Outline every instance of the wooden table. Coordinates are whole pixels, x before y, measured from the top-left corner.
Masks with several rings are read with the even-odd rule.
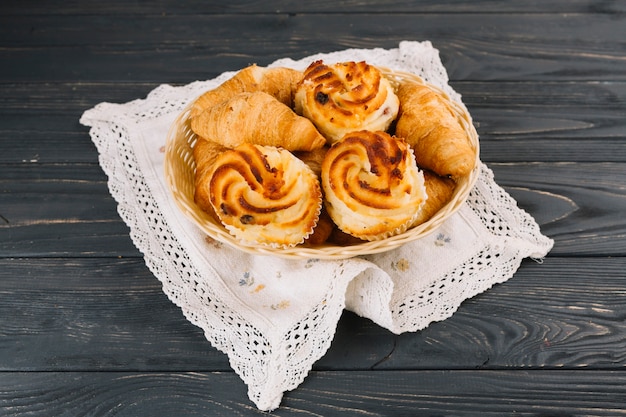
[[[78,122],[82,112],[103,101],[123,102],[142,97],[162,83],[182,85],[256,62],[262,66],[284,56],[295,58],[347,48],[397,47],[400,40],[429,40],[439,49],[452,83],[472,113],[481,141],[482,157],[500,183],[557,243],[542,265],[527,259],[512,279],[464,303],[453,317],[415,333],[395,335],[349,312],[341,318],[332,346],[297,390],[287,393],[275,416],[560,415],[617,415],[626,411],[626,122],[626,3],[617,1],[443,2],[432,1],[344,2],[253,1],[215,2],[161,0],[157,2],[54,2],[4,1],[0,6],[0,398],[1,416],[219,416],[262,415],[247,398],[246,388],[227,361],[162,293],[159,281],[149,272],[118,214],[87,129]]]

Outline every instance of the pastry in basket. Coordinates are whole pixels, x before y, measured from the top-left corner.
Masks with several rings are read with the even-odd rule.
[[[416,226],[429,220],[450,201],[454,193],[457,184],[450,177],[442,177],[427,170],[423,170],[426,192],[428,197],[417,217],[413,222],[413,226]]]
[[[198,185],[206,182],[211,173],[211,169],[214,163],[220,155],[228,149],[220,144],[200,138],[198,138],[193,149],[193,155],[196,167],[194,177],[195,190],[194,195],[194,201],[202,210],[211,215],[218,221],[218,218],[212,207],[207,187],[202,187]]]
[[[468,175],[475,166],[477,149],[473,145],[468,135],[448,102],[438,93],[427,86],[414,81],[403,81],[398,86],[397,93],[400,100],[400,109],[395,129],[395,135],[406,140],[414,150],[417,163],[420,167],[428,169],[442,176],[449,176],[456,179]]]
[[[314,173],[320,178],[321,172],[321,166],[324,159],[326,153],[329,147],[325,146],[311,151],[300,151],[294,152],[294,156],[295,155],[309,166]]]
[[[312,232],[318,220],[322,204],[322,195],[318,179],[304,163],[287,150],[277,147],[243,144],[220,155],[213,164],[208,178],[197,186],[207,188],[211,204],[225,228],[233,235],[243,241],[281,248],[293,246],[302,243]]]
[[[306,243],[312,246],[321,245],[328,241],[333,231],[336,227],[334,223],[323,206],[316,226],[315,227],[313,233],[306,238],[305,243]]]
[[[269,68],[252,65],[239,71],[231,78],[227,80],[215,88],[204,93],[198,97],[192,105],[190,112],[190,118],[195,117],[206,109],[218,104],[240,93],[245,92],[261,91],[269,94],[274,97],[287,106],[292,107],[293,95],[297,84],[302,78],[302,72],[292,69],[283,67]]]
[[[403,141],[384,132],[359,131],[347,134],[329,149],[322,164],[322,185],[325,196],[325,206],[330,216],[341,230],[363,240],[379,240],[404,232],[414,221],[427,197],[422,172],[417,168],[411,148]]]
[[[244,143],[281,147],[291,151],[309,151],[322,147],[325,143],[325,139],[308,119],[298,115],[290,108],[267,93],[259,92],[240,93],[223,102],[205,110],[196,117],[191,119],[190,127],[199,137],[216,142],[228,148],[234,148]]]
[[[377,68],[364,62],[345,62],[327,65],[320,61],[315,61],[304,71],[304,75],[296,90],[294,102],[296,112],[310,119],[330,143],[334,143],[347,133],[359,130],[386,131],[397,115],[399,102],[390,83]]]

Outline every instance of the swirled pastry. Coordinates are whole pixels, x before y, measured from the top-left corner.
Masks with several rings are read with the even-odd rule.
[[[326,209],[333,220],[341,230],[364,240],[378,240],[404,232],[412,223],[418,214],[427,197],[422,172],[417,168],[411,148],[402,140],[383,132],[358,131],[348,134],[330,148],[326,155],[322,165],[322,185],[325,195]]]
[[[209,180],[199,186],[209,188],[210,202],[222,223],[231,234],[244,241],[278,247],[289,247],[302,243],[312,232],[318,220],[322,204],[321,190],[318,179],[304,163],[288,151],[281,148],[248,144],[244,144],[225,152],[214,162]]]
[[[296,89],[294,103],[296,112],[310,119],[330,143],[334,143],[347,133],[359,130],[385,131],[396,117],[399,106],[399,101],[390,83],[377,68],[364,62],[346,62],[328,65],[316,60],[304,71],[304,75]]]

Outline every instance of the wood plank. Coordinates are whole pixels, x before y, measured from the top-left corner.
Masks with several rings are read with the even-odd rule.
[[[527,260],[509,281],[465,302],[451,318],[431,325],[424,330],[396,336],[367,320],[347,312],[342,316],[330,349],[314,366],[315,370],[489,369],[512,368],[607,369],[624,369],[626,361],[626,258],[561,258],[549,256],[542,265]],[[153,372],[193,370],[230,371],[226,356],[211,347],[200,329],[186,321],[179,309],[166,298],[159,282],[138,258],[26,259],[0,259],[0,292],[4,301],[0,306],[0,317],[12,317],[0,322],[0,371],[109,371],[140,370]],[[602,276],[602,286],[597,284],[597,276]]]
[[[147,3],[112,0],[105,4],[94,1],[47,1],[43,4],[34,0],[7,0],[2,3],[3,15],[33,15],[40,14],[73,15],[96,14],[100,15],[159,14],[203,14],[262,13],[335,13],[340,12],[363,13],[388,12],[403,13],[480,12],[535,13],[613,13],[626,11],[625,3],[618,1],[569,0],[551,1],[530,0],[522,3],[512,2],[501,2],[489,0],[465,1],[418,1],[397,0],[375,1],[345,0],[340,3],[326,0],[313,2],[304,2],[296,0],[274,1],[271,5],[257,0],[250,0],[222,3],[218,2],[161,0]]]
[[[36,165],[37,169],[33,169],[33,164],[21,164],[17,166],[0,166],[0,185],[3,191],[3,203],[0,214],[0,251],[3,256],[58,256],[79,254],[83,256],[139,256],[139,252],[132,243],[129,236],[129,229],[121,220],[117,212],[117,205],[109,193],[106,182],[106,177],[98,165]]]
[[[203,369],[229,371],[230,367],[225,356],[210,346],[200,329],[186,320],[178,307],[171,303],[162,291],[160,283],[148,270],[141,259],[110,258],[70,259],[44,259],[37,261],[26,259],[7,259],[0,261],[0,292],[4,301],[0,307],[0,327],[1,341],[0,371],[82,370],[147,370],[170,369],[186,370]]]
[[[25,259],[0,259],[0,293],[4,301],[0,306],[0,317],[11,317],[11,320],[0,320],[0,371],[76,370],[81,371],[112,370],[143,370],[147,371],[207,369],[213,371],[231,371],[227,356],[212,347],[205,337],[202,330],[186,320],[179,308],[172,303],[163,292],[160,283],[145,266],[141,258]],[[349,315],[340,326],[343,338],[336,347],[334,368],[338,362],[345,367],[366,368],[386,355],[394,344],[394,336],[389,332],[353,315]],[[346,348],[351,349],[349,361],[341,357]]]
[[[563,415],[612,416],[625,414],[623,407],[626,400],[626,374],[618,371],[478,371],[474,372],[433,370],[408,372],[387,371],[377,372],[312,372],[300,387],[285,394],[281,407],[270,414],[281,417],[309,415],[337,416],[354,415],[381,416],[434,415],[492,416],[513,415]],[[117,416],[192,415],[230,416],[267,414],[256,409],[247,397],[245,385],[232,373],[195,372],[191,373],[88,373],[67,372],[63,373],[0,373],[0,411],[7,416],[46,416],[107,415],[113,413]]]
[[[626,312],[623,307],[626,302],[626,258],[561,258],[549,257],[540,265],[527,260],[510,280],[464,302],[451,318],[434,323],[419,332],[405,333],[394,338],[394,346],[382,357],[368,358],[365,369],[385,370],[456,369],[490,369],[513,368],[534,369],[538,368],[575,369],[622,369],[626,363]],[[344,315],[330,350],[316,365],[314,369],[333,370],[346,370],[351,357],[370,347],[366,340],[350,341],[356,327],[358,334],[369,329],[356,325],[360,322],[349,315]],[[602,285],[598,285],[596,276],[602,276]]]
[[[229,3],[163,0],[148,3],[126,2],[8,0],[0,5],[0,198],[0,388],[0,416],[150,415],[262,415],[247,398],[245,385],[229,367],[227,357],[207,344],[201,330],[190,324],[164,294],[128,237],[128,230],[117,213],[86,129],[77,123],[81,112],[104,100],[121,102],[142,96],[160,83],[184,84],[257,62],[262,65],[284,56],[296,57],[350,47],[395,47],[400,39],[431,40],[439,50],[455,87],[463,94],[481,135],[483,156],[498,180],[556,241],[556,247],[541,265],[527,260],[511,280],[463,303],[452,317],[422,331],[396,336],[349,312],[342,316],[330,351],[316,364],[302,386],[287,394],[276,416],[549,415],[626,416],[626,224],[622,218],[626,208],[625,126],[626,102],[626,3],[621,1],[569,0],[515,2],[406,0],[321,2],[243,0]]]
[[[145,97],[159,84],[149,83],[119,83],[114,85],[105,83],[37,83],[30,84],[16,84],[0,85],[0,96],[4,98],[0,103],[0,141],[4,150],[0,155],[0,163],[99,163],[96,149],[89,137],[87,127],[80,125],[79,121],[83,112],[101,102],[122,103]]]
[[[545,369],[624,369],[626,361],[626,258],[560,258],[549,256],[541,265],[527,259],[510,280],[466,301],[452,318],[433,324],[417,334],[404,334],[399,336],[393,350],[374,369],[498,369],[502,368]]]
[[[53,165],[39,164],[34,171],[30,163],[14,165],[0,165],[0,186],[3,191],[2,221],[0,225],[0,251],[4,257],[45,256],[139,256],[128,236],[128,229],[118,216],[115,203],[109,193],[104,175],[98,165],[57,164]],[[626,244],[623,238],[626,227],[623,214],[626,210],[626,169],[624,163],[494,163],[488,165],[494,170],[496,182],[502,186],[517,200],[518,204],[535,218],[545,234],[557,240],[552,254],[559,255],[625,256]]]
[[[626,162],[626,117],[626,82],[459,82],[452,85],[462,96],[473,117],[481,142],[481,159],[486,162]],[[0,153],[0,163],[97,163],[97,153],[87,134],[87,128],[78,124],[82,112],[103,101],[121,103],[144,97],[158,84],[144,83],[30,83],[0,85],[0,94],[4,99],[0,104],[0,138],[4,152]]]
[[[626,156],[624,116],[626,112],[626,83],[615,82],[463,82],[453,85],[460,93],[474,120],[481,142],[481,159],[486,162],[521,162],[538,161],[603,162],[618,161]]]
[[[254,62],[263,65],[283,57],[300,58],[317,52],[327,52],[349,48],[396,47],[402,39],[429,40],[438,48],[452,80],[589,80],[589,73],[597,80],[625,80],[624,61],[624,45],[618,40],[626,38],[626,15],[584,14],[473,14],[457,13],[413,15],[379,14],[338,14],[196,15],[185,16],[151,15],[138,20],[135,16],[0,16],[0,45],[3,49],[3,60],[12,64],[0,66],[0,82],[31,82],[44,79],[50,82],[93,81],[126,81],[183,83],[213,77],[224,71],[241,68]]]
[[[623,186],[626,181],[626,169],[621,164],[603,163],[563,163],[547,164],[539,163],[517,164],[494,164],[488,165],[493,169],[496,182],[507,190],[523,209],[532,215],[541,227],[542,232],[555,240],[555,246],[551,253],[555,255],[577,256],[586,255],[610,254],[623,257],[626,253],[624,234],[623,214],[626,210],[625,190]]]

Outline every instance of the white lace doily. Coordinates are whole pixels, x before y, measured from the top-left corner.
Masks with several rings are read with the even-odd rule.
[[[525,257],[542,258],[549,252],[554,242],[541,234],[533,218],[517,207],[516,202],[495,183],[492,173],[485,165],[467,203],[432,235],[387,253],[339,261],[317,260],[289,260],[243,253],[207,238],[178,211],[166,188],[163,172],[163,151],[169,126],[184,107],[203,91],[216,86],[234,74],[230,72],[208,81],[199,81],[180,87],[162,85],[150,93],[147,98],[123,104],[102,103],[84,113],[80,122],[91,127],[90,134],[98,150],[100,164],[107,175],[110,192],[117,202],[119,214],[130,228],[133,242],[144,255],[146,264],[163,285],[163,290],[192,323],[202,328],[211,345],[227,354],[231,365],[248,387],[249,398],[263,411],[279,407],[284,392],[296,388],[304,379],[314,364],[329,348],[342,310],[346,308],[396,333],[424,329],[429,323],[449,317],[464,300],[510,278]],[[271,64],[303,69],[313,60],[337,61],[360,60],[398,70],[413,72],[448,92],[452,98],[460,102],[460,96],[451,89],[437,50],[428,42],[405,42],[394,49],[353,49],[309,57],[298,61],[284,59]]]

